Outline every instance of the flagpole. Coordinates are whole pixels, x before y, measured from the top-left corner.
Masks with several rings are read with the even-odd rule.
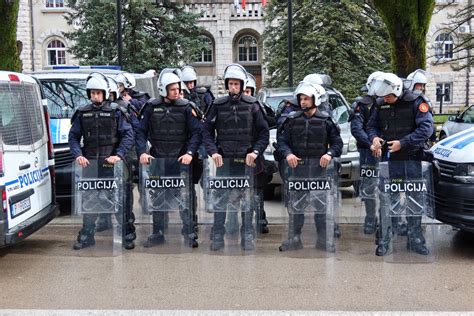
[[[288,87],[293,87],[293,30],[292,9],[292,0],[288,0],[288,53]]]

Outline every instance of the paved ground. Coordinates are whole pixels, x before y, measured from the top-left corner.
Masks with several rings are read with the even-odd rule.
[[[409,310],[474,311],[474,265],[473,236],[454,231],[446,226],[438,226],[439,237],[437,261],[430,264],[402,264],[384,263],[383,259],[374,256],[373,239],[361,237],[354,225],[342,224],[343,236],[337,243],[338,251],[335,256],[327,256],[316,251],[309,240],[305,243],[306,248],[295,253],[281,254],[277,249],[282,237],[282,226],[270,226],[271,232],[260,241],[258,252],[243,256],[237,241],[227,240],[227,251],[211,255],[207,238],[208,226],[201,226],[201,244],[198,249],[190,250],[180,245],[170,236],[168,246],[148,251],[140,245],[149,228],[144,224],[139,225],[138,248],[115,257],[99,257],[109,253],[102,248],[107,238],[98,236],[98,243],[95,251],[74,252],[70,247],[78,228],[71,224],[56,224],[48,226],[18,246],[0,250],[0,307],[11,309],[197,309],[372,310]],[[177,232],[171,224],[169,236]]]

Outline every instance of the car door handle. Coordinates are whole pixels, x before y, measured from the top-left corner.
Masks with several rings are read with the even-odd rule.
[[[30,168],[31,165],[28,163],[26,164],[24,164],[19,166],[19,170],[22,170]]]

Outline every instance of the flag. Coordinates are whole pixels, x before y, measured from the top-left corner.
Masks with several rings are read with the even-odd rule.
[[[242,0],[242,4],[241,4],[243,9],[245,9],[246,4],[246,0]]]
[[[265,7],[267,2],[267,0],[262,0],[262,6]]]

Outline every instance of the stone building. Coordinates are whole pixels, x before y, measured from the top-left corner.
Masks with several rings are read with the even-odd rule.
[[[263,62],[263,42],[262,37],[265,27],[263,19],[264,9],[260,0],[247,0],[245,9],[234,5],[234,0],[179,0],[185,4],[185,10],[199,14],[199,23],[205,30],[201,36],[207,47],[193,64],[199,75],[200,84],[209,85],[219,94],[224,92],[221,78],[227,64],[234,62],[240,63],[256,77],[259,88],[265,77],[265,66]],[[456,110],[465,105],[474,103],[473,70],[468,68],[460,71],[454,71],[450,67],[466,61],[454,61],[455,57],[464,56],[465,52],[453,53],[457,44],[468,34],[472,34],[474,27],[472,20],[453,33],[449,33],[446,24],[452,14],[461,7],[472,4],[472,0],[438,0],[427,37],[427,71],[431,73],[427,87],[427,94],[435,106],[435,111],[439,112],[440,102],[443,98],[443,112]],[[61,33],[75,26],[69,26],[64,18],[64,14],[68,10],[65,6],[66,0],[20,0],[20,9],[18,21],[18,38],[23,44],[22,58],[24,71],[42,70],[57,64],[77,65],[78,61],[66,51],[70,44]],[[452,4],[440,10],[447,3]]]

